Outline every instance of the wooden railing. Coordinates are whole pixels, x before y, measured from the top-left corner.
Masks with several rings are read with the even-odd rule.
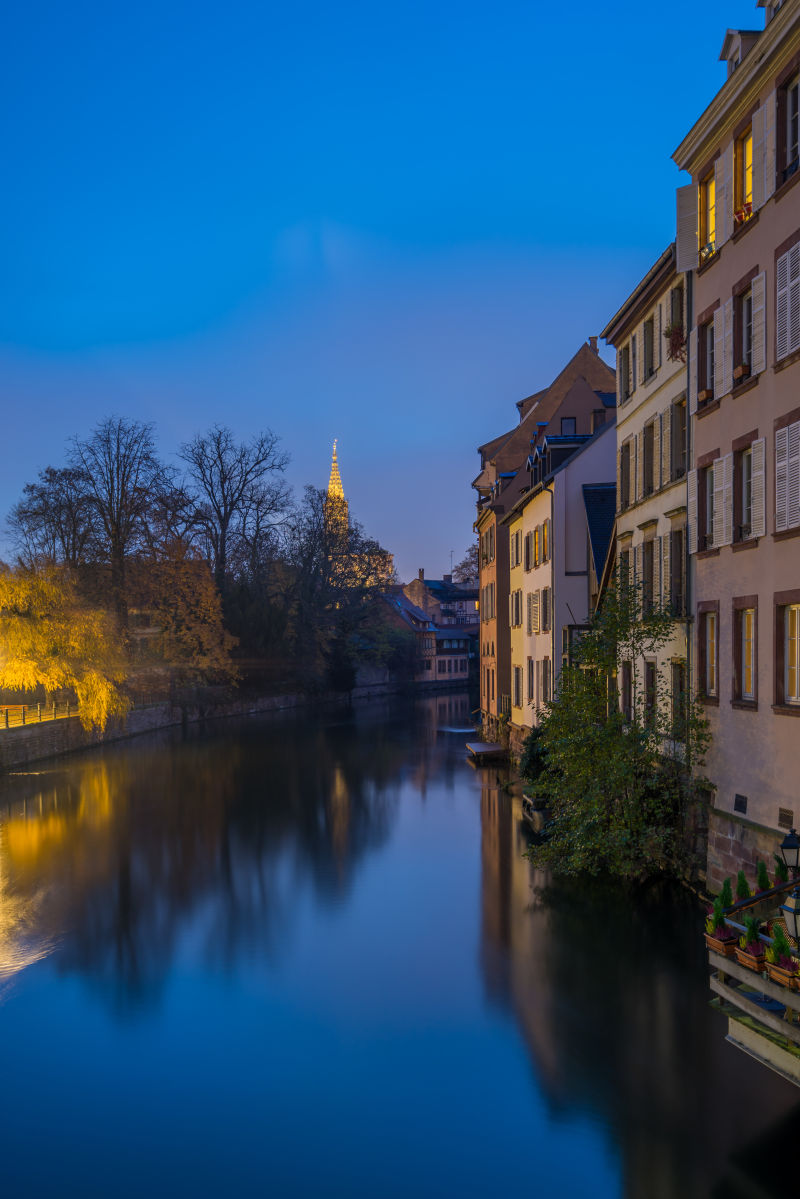
[[[30,704],[0,704],[0,731],[42,722],[72,717],[78,714],[78,705],[73,701],[53,701],[47,704],[42,703]]]

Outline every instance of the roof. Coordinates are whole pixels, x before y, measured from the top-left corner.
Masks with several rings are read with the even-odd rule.
[[[528,484],[521,488],[519,497],[502,518],[500,523],[508,524],[533,496],[539,494],[545,485],[563,471],[567,469],[574,461],[600,438],[616,428],[614,423],[609,422],[602,425],[591,435],[581,435],[563,439],[571,444],[580,440],[580,444],[541,481],[531,488]],[[527,472],[520,471],[521,476]],[[549,440],[559,440],[554,438]]]
[[[432,627],[431,617],[426,613],[408,600],[404,593],[400,592],[395,594],[384,595],[384,599],[403,619],[407,624],[416,629],[420,627],[427,629]]]
[[[614,526],[616,510],[616,482],[602,483],[586,484],[582,486],[584,504],[586,512],[590,546],[595,573],[598,580],[601,578]]]
[[[439,602],[449,602],[457,600],[474,599],[478,598],[478,588],[471,585],[448,582],[441,580],[424,579],[423,582],[426,587],[431,590]]]
[[[671,275],[675,273],[675,244],[673,241],[661,254],[607,324],[600,335],[608,344],[615,344],[624,337],[638,318],[640,308],[652,302],[654,293],[658,293]]]

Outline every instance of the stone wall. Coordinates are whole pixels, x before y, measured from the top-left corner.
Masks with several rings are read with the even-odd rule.
[[[29,763],[132,737],[162,728],[209,719],[264,713],[320,704],[345,703],[352,699],[362,699],[389,693],[398,689],[386,683],[359,686],[349,693],[328,693],[312,698],[303,693],[289,694],[191,706],[180,706],[163,703],[135,709],[124,718],[111,720],[103,733],[96,729],[85,732],[77,717],[62,718],[0,731],[0,773],[5,773]]]
[[[778,852],[784,834],[757,824],[735,814],[722,812],[712,807],[709,816],[707,873],[707,888],[713,895],[719,892],[726,877],[730,877],[735,892],[736,875],[742,868],[752,888],[755,882],[757,861],[762,858],[772,879],[775,865],[773,854]]]

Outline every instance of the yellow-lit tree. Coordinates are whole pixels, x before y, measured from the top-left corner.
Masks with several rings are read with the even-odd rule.
[[[104,728],[110,716],[125,715],[130,704],[119,688],[125,677],[125,669],[110,622],[106,615],[81,603],[67,570],[52,568],[37,573],[11,569],[0,563],[0,687],[12,690],[31,691],[41,686],[49,694],[70,689],[77,697],[81,722],[84,728]]]

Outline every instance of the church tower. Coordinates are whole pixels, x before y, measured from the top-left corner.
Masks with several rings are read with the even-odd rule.
[[[326,496],[325,505],[327,519],[346,529],[349,521],[349,514],[348,505],[345,497],[339,469],[337,454],[337,439],[334,439],[332,461],[329,481]]]

